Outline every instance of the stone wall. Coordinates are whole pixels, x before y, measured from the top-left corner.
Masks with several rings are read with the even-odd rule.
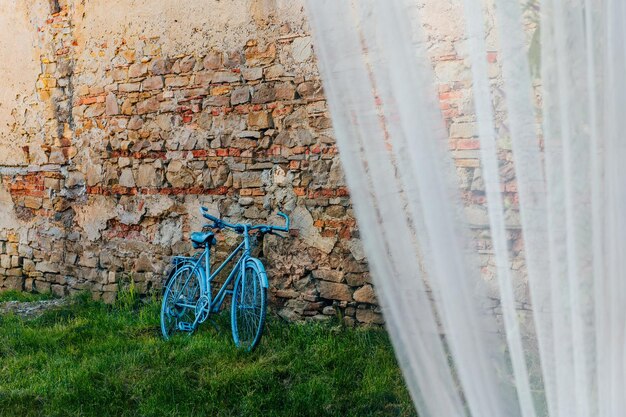
[[[38,16],[15,4],[27,24],[33,24],[38,71],[27,74],[19,90],[32,93],[20,102],[5,101],[2,106],[13,105],[13,112],[0,132],[0,153],[11,156],[2,160],[0,198],[4,219],[0,223],[0,287],[53,292],[60,295],[86,290],[111,303],[121,283],[133,282],[141,293],[161,288],[171,255],[193,253],[187,236],[205,224],[198,211],[201,204],[231,221],[282,223],[275,213],[280,207],[292,217],[292,234],[287,240],[266,237],[262,250],[271,278],[270,303],[287,319],[311,318],[324,319],[340,313],[347,322],[381,323],[344,180],[301,4],[277,4],[273,2],[191,2],[183,13],[174,1],[163,2],[160,12],[148,1],[138,1],[126,8],[121,2],[33,1],[48,11]],[[225,232],[220,235],[217,260],[234,246],[237,237]]]
[[[301,0],[263,0],[247,1],[189,0],[182,9],[174,0],[149,1],[9,0],[0,4],[0,22],[16,36],[0,39],[0,69],[11,78],[0,93],[0,287],[65,294],[88,289],[97,297],[112,302],[120,285],[132,281],[142,293],[160,289],[171,255],[192,253],[187,237],[204,224],[198,210],[201,204],[231,221],[280,222],[275,214],[280,206],[292,216],[292,234],[287,240],[266,237],[262,254],[271,277],[270,301],[273,308],[288,319],[326,319],[339,313],[346,323],[382,323],[343,176]],[[460,3],[452,0],[421,3],[426,37],[439,89],[441,108],[450,133],[449,143],[481,257],[482,272],[496,295],[484,192],[479,164],[478,144]],[[507,215],[520,309],[526,309],[527,286],[524,280],[515,183],[503,113],[496,37],[488,20],[489,67],[495,99]],[[225,232],[220,235],[216,258],[220,260],[235,243],[235,237]]]

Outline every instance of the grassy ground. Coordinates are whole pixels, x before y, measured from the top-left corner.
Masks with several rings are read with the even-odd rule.
[[[0,292],[0,303],[8,301],[14,301],[25,302],[45,300],[52,299],[53,297],[51,293],[41,294],[29,293],[20,291],[11,290]]]
[[[113,308],[81,297],[74,304],[29,321],[13,316],[0,316],[0,416],[323,416],[410,416],[415,415],[385,332],[381,330],[353,330],[331,325],[289,325],[271,317],[259,349],[251,354],[237,351],[232,344],[227,316],[217,317],[219,332],[208,321],[193,337],[180,337],[165,343],[158,335],[158,301],[141,305],[130,297],[124,298]]]

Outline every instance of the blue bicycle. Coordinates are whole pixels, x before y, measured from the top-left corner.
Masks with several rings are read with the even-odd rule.
[[[194,248],[204,250],[195,257],[174,257],[175,267],[166,285],[161,306],[161,328],[163,336],[166,340],[178,332],[190,334],[213,313],[219,311],[227,295],[232,295],[231,308],[231,326],[234,343],[237,347],[250,351],[258,345],[262,334],[266,313],[268,279],[264,266],[260,260],[251,256],[251,232],[256,232],[261,237],[266,234],[282,235],[275,232],[289,232],[289,216],[281,212],[277,213],[285,219],[285,226],[238,224],[232,224],[211,215],[206,207],[201,207],[202,215],[213,222],[204,226],[219,230],[227,228],[243,236],[243,240],[214,272],[211,272],[210,255],[211,248],[216,242],[214,231],[193,232],[190,237]],[[211,288],[214,278],[239,255],[240,255],[227,278],[214,296]]]

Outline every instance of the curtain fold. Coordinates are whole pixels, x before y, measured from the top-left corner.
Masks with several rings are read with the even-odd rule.
[[[419,416],[529,417],[622,416],[625,410],[626,284],[623,275],[626,259],[626,142],[621,136],[621,121],[626,104],[625,3],[615,0],[541,0],[537,2],[458,0],[466,41],[464,58],[470,67],[473,115],[480,147],[479,156],[488,226],[478,232],[466,216],[473,203],[462,198],[448,144],[448,133],[440,105],[424,27],[430,23],[418,3],[407,0],[307,0],[320,71],[355,212],[392,343]],[[474,240],[479,236],[488,240],[494,279],[487,275]],[[534,74],[528,33],[536,28],[540,44],[540,74]],[[511,213],[519,211],[523,247],[521,254],[513,251]],[[495,37],[501,78],[494,79],[489,68],[490,36]],[[508,169],[514,169],[516,185],[514,194],[504,186]],[[521,255],[524,274],[521,278],[510,269]],[[529,304],[532,318],[519,308]],[[540,12],[535,22],[531,18],[536,7]]]

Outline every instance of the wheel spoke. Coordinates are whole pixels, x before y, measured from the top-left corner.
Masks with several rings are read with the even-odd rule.
[[[171,337],[174,333],[182,331],[178,323],[195,323],[195,306],[201,294],[201,290],[199,285],[200,275],[191,267],[184,267],[175,273],[167,287],[163,299],[161,311],[161,326],[163,335],[166,339]],[[186,334],[191,332],[184,331]]]

